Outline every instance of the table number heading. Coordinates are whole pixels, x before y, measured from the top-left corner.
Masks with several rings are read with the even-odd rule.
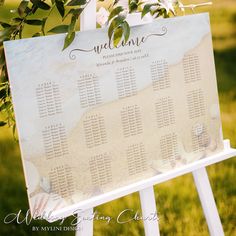
[[[104,50],[110,50],[117,49],[121,47],[129,47],[134,46],[138,47],[142,44],[146,42],[150,37],[156,37],[163,36],[167,34],[167,28],[163,26],[161,29],[161,32],[157,33],[147,34],[147,35],[129,39],[126,43],[125,40],[122,40],[120,44],[118,46],[114,46],[113,43],[112,39],[109,39],[109,41],[103,44],[98,45],[94,46],[90,49],[77,48],[70,51],[69,56],[71,60],[75,60],[76,58],[75,52],[88,52],[86,53],[93,52],[99,54]]]

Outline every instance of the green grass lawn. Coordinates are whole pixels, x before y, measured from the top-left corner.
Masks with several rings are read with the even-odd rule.
[[[236,0],[213,0],[214,5],[210,8],[205,8],[200,11],[209,10],[211,17],[215,59],[217,75],[223,127],[224,137],[230,139],[232,146],[236,147]],[[189,174],[155,186],[155,194],[160,220],[160,225],[161,235],[176,236],[200,236],[209,235],[206,223],[196,191],[191,174]],[[28,204],[19,148],[18,144],[13,141],[11,131],[6,128],[0,128],[0,181],[1,185],[0,192],[0,235],[32,235],[31,226],[50,225],[46,222],[34,221],[28,226],[24,224],[18,225],[16,223],[7,225],[3,223],[3,218],[11,212],[18,212],[21,208],[24,213],[28,208]],[[236,168],[236,161],[232,159],[213,165],[207,168],[215,198],[226,236],[235,236],[236,234]],[[124,225],[118,224],[114,221],[109,224],[100,220],[94,223],[94,236],[133,236],[144,235],[143,224],[141,221],[133,221]],[[102,215],[108,215],[114,218],[124,209],[129,208],[141,212],[138,193],[133,194],[95,208]],[[10,14],[0,8],[0,20],[7,19]],[[58,235],[58,233],[50,232],[34,232],[35,235]],[[61,232],[60,235],[74,235],[74,232]],[[32,29],[28,28],[25,36],[31,36]],[[68,226],[70,218],[63,224]],[[183,1],[188,3],[199,2],[198,1]],[[57,15],[53,13],[56,20],[60,20]],[[49,22],[48,28],[50,28],[53,22]],[[13,7],[8,5],[8,9]],[[55,223],[52,225],[59,225]]]

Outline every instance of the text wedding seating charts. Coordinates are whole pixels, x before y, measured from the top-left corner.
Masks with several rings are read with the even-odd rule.
[[[70,47],[62,51],[65,34],[5,42],[4,45],[16,118],[31,213],[36,216],[58,210],[79,202],[174,169],[221,151],[223,147],[223,143],[213,53],[208,13],[157,20],[149,24],[132,27],[129,41],[120,43],[118,48],[114,48],[107,35],[107,28],[77,33],[75,40]]]

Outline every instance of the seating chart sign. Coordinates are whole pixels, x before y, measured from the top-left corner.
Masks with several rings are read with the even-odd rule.
[[[129,41],[120,43],[116,49],[109,40],[106,29],[78,32],[74,41],[70,47],[62,51],[65,35],[48,36],[7,42],[4,44],[16,118],[31,213],[35,216],[60,209],[130,184],[174,169],[221,151],[223,147],[223,143],[210,27],[208,13],[158,20],[146,25],[132,27]]]

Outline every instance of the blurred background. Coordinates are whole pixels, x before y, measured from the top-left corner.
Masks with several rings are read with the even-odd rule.
[[[216,69],[217,75],[224,138],[230,138],[232,146],[236,148],[236,0],[213,0],[213,5],[209,7],[205,7],[196,9],[196,13],[210,11]],[[28,209],[28,203],[22,165],[18,143],[14,141],[11,130],[5,127],[0,129],[0,235],[56,235],[74,235],[74,231],[66,232],[43,232],[32,232],[32,226],[58,226],[58,223],[50,224],[45,221],[32,221],[30,225],[13,223],[7,225],[3,223],[3,219],[7,214],[21,210],[24,216]],[[191,174],[188,174],[155,186],[155,192],[157,207],[159,214],[159,220],[161,235],[176,236],[204,236],[209,235],[206,223],[193,181]],[[236,159],[230,159],[207,168],[210,180],[225,233],[226,236],[236,236]],[[95,220],[94,227],[94,236],[133,236],[144,235],[143,225],[142,221],[132,221],[123,225],[112,221],[108,224],[104,221],[100,220]],[[103,205],[96,208],[100,215],[110,216],[116,218],[119,213],[125,209],[128,208],[141,212],[138,192]],[[6,22],[11,18],[14,13],[10,13],[10,10],[15,8],[20,2],[16,0],[6,0],[4,6],[0,8],[0,21]],[[56,12],[52,12],[52,16],[47,25],[47,30],[58,24],[60,24],[60,18]],[[38,30],[37,25],[26,29],[23,37],[30,37]],[[205,2],[197,0],[186,0],[182,2],[188,4]],[[70,218],[65,221],[63,225],[69,226]],[[37,16],[41,16],[42,12],[39,11]]]

